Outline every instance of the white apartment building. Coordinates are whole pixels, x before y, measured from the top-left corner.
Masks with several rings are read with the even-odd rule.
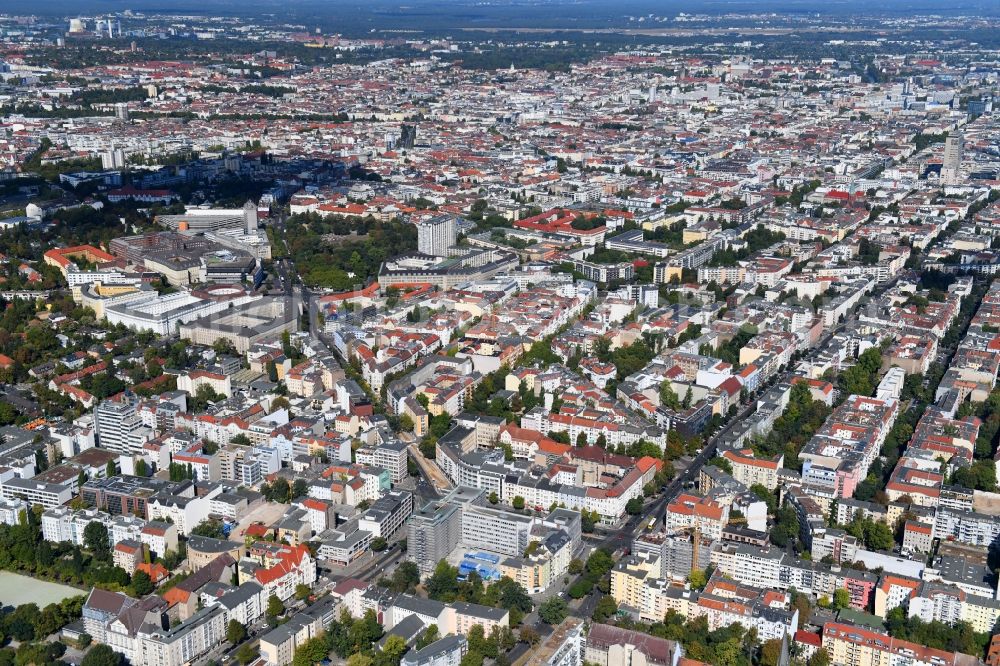
[[[216,393],[230,398],[232,394],[231,379],[229,375],[198,370],[180,375],[177,380],[177,386],[178,390],[184,391],[193,396],[201,386],[208,386]]]
[[[247,581],[235,589],[223,595],[217,599],[216,603],[225,609],[227,622],[234,620],[248,627],[264,616],[267,601],[263,587],[255,581]]]
[[[3,482],[0,486],[0,496],[8,500],[22,500],[31,505],[37,504],[47,509],[59,506],[72,500],[74,494],[72,486],[47,483],[30,479],[25,479],[14,477]]]
[[[11,525],[16,525],[20,524],[20,515],[22,511],[30,510],[30,506],[24,500],[13,498],[0,498],[0,523]]]
[[[320,545],[317,552],[319,558],[328,562],[343,566],[347,565],[368,551],[373,537],[371,531],[361,529],[353,530],[345,528],[328,530],[320,535]]]
[[[413,495],[409,492],[402,490],[395,490],[389,492],[374,502],[371,506],[358,520],[358,530],[370,532],[373,537],[389,538],[401,528],[413,511]]]
[[[468,643],[465,637],[460,635],[452,635],[440,639],[420,650],[411,650],[402,657],[401,666],[459,666],[468,649]]]
[[[374,448],[362,448],[357,450],[355,454],[355,461],[359,464],[388,470],[393,485],[407,477],[407,448],[405,443],[400,440],[391,440]]]
[[[172,497],[168,498],[156,497],[150,500],[148,504],[148,515],[151,520],[161,520],[173,523],[179,535],[187,535],[196,526],[207,519],[211,511],[211,500],[216,494],[221,493],[221,487],[217,486],[207,495],[199,497]]]
[[[176,551],[178,547],[178,539],[176,526],[170,523],[159,521],[151,521],[144,526],[140,532],[139,538],[148,548],[153,553],[161,557],[168,550]]]
[[[462,543],[468,548],[485,550],[518,558],[524,553],[530,540],[530,533],[533,521],[531,517],[515,513],[499,508],[475,505],[467,505],[464,509],[462,517]]]
[[[42,539],[55,543],[64,542],[84,546],[84,531],[91,522],[99,522],[105,526],[108,532],[109,545],[113,547],[120,542],[128,540],[143,542],[143,531],[148,525],[144,519],[131,515],[112,516],[102,511],[91,509],[74,510],[67,506],[58,506],[45,511],[41,518]],[[176,549],[176,536],[172,546]]]
[[[42,514],[41,521],[42,536],[44,540],[54,543],[64,542],[79,545],[83,545],[83,533],[86,527],[90,522],[97,521],[107,524],[110,518],[108,514],[92,509],[85,509],[81,511],[74,511],[64,505],[47,510]]]
[[[138,666],[182,666],[197,662],[200,658],[225,641],[226,626],[228,622],[225,610],[222,606],[213,606],[199,611],[184,622],[167,630],[156,629],[150,630],[151,625],[147,624],[143,625],[136,634],[133,656],[130,661]]]
[[[581,666],[584,662],[584,654],[585,642],[583,621],[575,617],[567,617],[529,658],[525,666]]]
[[[287,546],[282,546],[280,551],[273,555],[273,562],[272,566],[256,568],[252,573],[252,579],[262,586],[264,598],[268,598],[273,594],[283,601],[292,597],[298,585],[303,584],[311,587],[317,578],[316,563],[306,546]]]
[[[959,542],[979,546],[991,546],[1000,540],[1000,522],[993,516],[971,511],[959,511],[943,507],[939,507],[936,512],[934,523],[933,538],[944,540],[952,539]]]
[[[443,257],[448,256],[447,249],[456,243],[456,220],[450,216],[438,216],[431,219],[420,222],[416,225],[418,234],[418,251],[424,254]]]
[[[97,406],[94,412],[98,443],[101,447],[120,454],[129,454],[141,452],[141,445],[153,437],[153,433],[151,429],[143,424],[143,420],[137,413],[137,407],[135,402],[130,400],[116,401],[110,400],[103,400]]]
[[[755,484],[759,484],[773,491],[778,487],[778,471],[783,467],[783,456],[778,456],[774,459],[766,459],[756,458],[751,451],[734,451],[729,450],[721,452],[721,456],[729,461],[732,468],[732,474],[733,478],[749,487]]]

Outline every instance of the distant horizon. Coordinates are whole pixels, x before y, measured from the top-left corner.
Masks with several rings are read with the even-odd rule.
[[[933,0],[887,0],[875,6],[863,0],[840,0],[836,2],[818,2],[814,0],[702,0],[693,2],[677,0],[539,0],[529,3],[516,0],[496,0],[487,6],[473,0],[330,0],[285,0],[280,3],[268,0],[7,0],[0,14],[27,14],[54,16],[67,16],[78,13],[97,13],[133,11],[153,14],[190,13],[194,14],[259,15],[280,21],[283,17],[274,15],[275,10],[294,13],[289,19],[302,20],[296,13],[304,11],[315,12],[316,18],[335,19],[346,10],[390,17],[411,14],[423,15],[430,13],[449,19],[457,26],[463,21],[477,23],[492,14],[503,14],[515,9],[525,19],[557,8],[568,29],[574,21],[592,19],[603,20],[631,15],[667,15],[681,13],[706,13],[710,14],[762,12],[795,15],[810,14],[836,16],[850,15],[875,16],[914,12],[929,14],[953,15],[974,12],[981,15],[1000,16],[1000,3],[993,0],[969,0],[944,6]],[[444,10],[449,7],[462,8],[461,12],[451,16]],[[579,12],[567,12],[566,8],[578,8]],[[506,25],[489,26],[500,29]]]
[[[263,25],[297,25],[304,31],[359,37],[393,38],[406,34],[422,37],[482,41],[504,38],[499,35],[523,35],[530,39],[563,39],[580,43],[678,43],[678,37],[665,34],[678,29],[695,33],[708,29],[731,28],[749,38],[764,27],[797,31],[801,25],[811,33],[825,32],[828,40],[855,28],[871,39],[881,36],[882,24],[918,16],[947,16],[942,25],[916,26],[911,34],[915,39],[951,37],[972,39],[989,48],[997,42],[992,25],[983,25],[973,35],[963,28],[956,32],[947,25],[948,19],[969,18],[992,20],[1000,18],[1000,3],[995,0],[962,0],[945,8],[933,0],[890,0],[876,5],[858,0],[819,3],[814,0],[706,0],[694,3],[677,0],[495,0],[487,5],[478,0],[287,0],[279,5],[269,0],[5,0],[2,12],[8,15],[32,15],[44,22],[57,22],[71,18],[110,14],[122,16],[127,9],[153,18],[179,15],[230,18]],[[684,23],[673,20],[680,14],[705,14],[709,19],[703,23]],[[767,26],[756,21],[756,15],[773,15]],[[831,26],[820,25],[828,19]]]

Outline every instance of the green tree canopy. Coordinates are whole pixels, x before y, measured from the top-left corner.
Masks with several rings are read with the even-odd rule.
[[[243,641],[247,634],[245,626],[237,620],[234,619],[229,621],[226,630],[226,640],[233,645],[235,645]]]
[[[552,597],[541,604],[538,611],[538,615],[541,620],[547,624],[554,626],[559,624],[568,615],[568,607],[565,601],[560,597]]]
[[[119,666],[122,662],[121,655],[105,644],[96,644],[86,654],[81,662],[81,666]]]
[[[268,599],[266,609],[266,614],[272,617],[277,617],[282,615],[285,611],[285,607],[282,601],[276,595],[272,594]]]

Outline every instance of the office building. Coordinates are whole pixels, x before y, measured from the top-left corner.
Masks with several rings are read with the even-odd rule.
[[[32,505],[38,504],[47,510],[70,501],[73,497],[73,490],[71,486],[51,483],[46,483],[32,479],[23,479],[19,477],[15,477],[3,482],[0,486],[0,495],[7,500],[22,500]]]
[[[108,478],[88,480],[80,490],[81,496],[85,503],[114,515],[135,515],[147,518],[149,505],[154,494],[162,490],[164,496],[179,499],[182,493],[191,493],[190,482],[185,482],[187,486],[156,479],[125,476],[116,476]]]
[[[439,560],[446,558],[459,543],[462,537],[462,515],[464,507],[480,500],[483,495],[483,490],[459,487],[443,498],[427,503],[418,511],[412,514],[408,525],[407,558],[416,563],[422,574],[432,573]]]
[[[379,275],[378,282],[380,287],[385,288],[398,285],[407,285],[415,283],[425,283],[436,286],[442,290],[448,290],[462,283],[485,281],[498,274],[515,270],[519,264],[518,256],[513,253],[497,250],[483,250],[470,252],[460,257],[434,257],[419,253],[400,256],[383,263]]]
[[[369,532],[375,537],[390,538],[400,529],[412,512],[413,502],[413,496],[410,492],[403,490],[395,490],[387,493],[373,503],[369,509],[358,518],[358,529]]]
[[[149,331],[162,335],[170,335],[178,332],[183,324],[264,298],[237,285],[216,284],[194,291],[181,291],[161,295],[154,290],[144,291],[140,297],[129,297],[129,301],[105,306],[105,316],[109,323],[123,325],[134,330]]]
[[[246,233],[251,234],[257,231],[259,223],[257,204],[248,200],[241,209],[214,209],[194,207],[187,208],[184,214],[157,215],[155,221],[168,228],[181,231],[203,232],[238,229],[242,230]]]
[[[409,525],[407,541],[407,557],[416,563],[422,574],[431,573],[439,561],[445,558],[458,545],[461,535],[461,507],[447,502],[431,502],[412,515]]]
[[[143,425],[141,417],[137,413],[136,400],[126,395],[121,401],[103,400],[95,410],[95,422],[99,447],[120,454],[130,454],[139,452],[143,444],[154,436],[152,430]]]
[[[391,439],[376,447],[358,449],[355,453],[357,464],[388,470],[393,484],[400,483],[407,475],[407,447],[405,442],[397,439]]]
[[[398,148],[405,150],[413,149],[415,145],[417,131],[415,125],[408,125],[404,124],[401,128],[400,139],[399,137]]]
[[[941,171],[941,179],[944,184],[955,184],[959,181],[963,150],[963,135],[955,133],[948,136],[945,141],[944,153]]]
[[[208,346],[223,338],[232,342],[237,353],[244,354],[255,344],[265,340],[279,338],[283,332],[295,333],[298,328],[298,316],[290,300],[282,297],[266,297],[223,310],[181,325],[179,329],[180,336],[196,344]]]
[[[456,243],[456,221],[453,217],[445,215],[432,218],[417,224],[418,236],[418,251],[424,254],[435,256],[448,256],[448,248]]]
[[[529,543],[532,524],[532,518],[500,508],[485,506],[467,505],[463,513],[461,540],[464,546],[470,548],[481,549],[510,556],[519,556],[524,553]]]

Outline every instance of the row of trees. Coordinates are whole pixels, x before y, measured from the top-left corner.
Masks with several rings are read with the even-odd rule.
[[[351,657],[347,662],[353,666],[397,666],[407,647],[404,640],[397,636],[389,636],[380,654],[375,656],[374,647],[383,634],[383,629],[374,611],[369,609],[363,617],[355,619],[345,609],[340,617],[332,622],[325,632],[297,646],[292,666],[311,666],[327,659],[331,651],[343,659]],[[256,653],[247,642],[237,653],[237,660],[246,665],[257,658]]]
[[[708,266],[735,266],[738,262],[749,258],[759,251],[785,239],[785,234],[778,232],[772,232],[761,224],[752,229],[744,236],[747,246],[739,250],[726,249],[717,251],[709,262]]]
[[[878,375],[882,365],[882,350],[878,347],[871,347],[859,356],[856,364],[841,373],[838,378],[838,386],[842,397],[854,394],[866,396],[872,395],[878,383]]]
[[[782,648],[780,639],[760,642],[756,629],[748,629],[736,623],[710,631],[706,615],[688,619],[670,609],[662,621],[649,624],[635,622],[630,616],[614,617],[614,623],[619,626],[680,643],[689,658],[719,666],[777,666],[781,661]],[[791,608],[798,610],[800,626],[808,622],[813,610],[809,596],[791,589]],[[610,597],[605,597],[596,606],[593,616],[594,622],[604,622],[615,616],[616,606]],[[850,602],[850,597],[846,589],[837,590],[834,600],[823,600],[824,607],[833,609],[846,608]],[[794,662],[808,666],[830,666],[829,654],[824,650],[820,650],[808,660]],[[697,571],[691,577],[692,588],[701,589],[711,574],[710,570],[705,572]]]
[[[264,483],[261,487],[260,491],[268,501],[283,503],[289,503],[293,500],[308,494],[308,485],[304,479],[295,479],[290,485],[285,478],[279,476],[270,484]]]
[[[990,639],[990,633],[978,633],[966,622],[960,622],[950,625],[939,621],[925,622],[918,617],[907,617],[905,609],[899,606],[889,611],[886,617],[886,629],[890,636],[920,644],[937,649],[952,652],[960,652],[983,658]]]
[[[712,349],[709,345],[704,345],[699,349],[699,353],[719,359],[738,367],[740,365],[739,360],[741,350],[758,332],[757,327],[750,325],[744,325],[739,330],[735,336],[718,347],[718,349]]]
[[[0,525],[0,568],[58,582],[66,583],[83,588],[95,586],[111,589],[124,589],[132,582],[127,572],[111,563],[111,553],[107,538],[107,529],[101,523],[92,523],[85,529],[84,536],[86,550],[77,545],[65,543],[52,544],[42,539],[40,527],[40,512],[33,510],[21,513],[21,523],[17,525]]]
[[[792,387],[787,407],[781,416],[776,420],[772,429],[767,436],[755,438],[750,443],[757,456],[770,457],[780,453],[784,455],[786,466],[800,465],[798,454],[802,447],[823,424],[832,411],[825,403],[813,399],[806,382],[799,382]]]
[[[926,375],[917,374],[907,375],[903,388],[902,399],[909,402],[909,407],[900,414],[886,438],[882,448],[882,459],[876,459],[867,477],[856,489],[855,498],[887,504],[888,498],[883,489],[885,484],[910,440],[918,422],[933,399],[945,371],[945,364],[940,361],[932,364]],[[997,435],[1000,430],[1000,393],[979,404],[965,402],[960,405],[957,415],[960,419],[974,414],[983,420],[975,446],[975,460],[973,464],[956,472],[948,482],[974,489],[993,490],[996,484],[995,469],[992,459]],[[942,342],[943,347],[953,346],[964,335],[969,323],[985,292],[985,284],[975,284],[971,293],[962,300],[957,318],[948,329]],[[954,276],[930,269],[921,272],[920,287],[929,291],[929,297],[938,298],[954,280]]]
[[[705,615],[688,620],[671,609],[666,615],[664,621],[651,624],[637,624],[626,618],[620,619],[616,624],[661,638],[678,642],[684,647],[686,657],[718,666],[779,666],[782,652],[780,640],[770,640],[760,643],[756,629],[748,629],[737,623],[711,631]],[[827,652],[822,649],[804,662],[808,666],[830,666],[830,660]]]
[[[85,596],[81,595],[66,598],[60,602],[49,604],[41,609],[34,603],[23,604],[13,608],[8,607],[0,616],[0,643],[6,643],[8,639],[24,642],[45,638],[60,631],[64,626],[80,618]]]
[[[592,353],[603,363],[609,363],[615,366],[617,370],[617,380],[621,381],[626,377],[646,367],[655,355],[655,352],[644,339],[638,339],[630,345],[618,348],[612,351],[610,347],[611,341],[606,338],[599,338]],[[609,386],[607,393],[614,395],[614,386]]]
[[[957,470],[952,475],[950,481],[953,485],[960,485],[974,490],[995,491],[997,484],[996,469],[993,459],[1000,437],[1000,389],[994,389],[983,403],[962,405],[959,415],[963,417],[971,413],[981,419],[982,423],[978,435],[974,451],[975,458],[972,464]]]
[[[609,582],[606,578],[615,564],[612,554],[605,549],[599,548],[592,552],[585,563],[580,563],[577,559],[570,563],[570,573],[577,573],[581,575],[570,586],[567,591],[571,598],[580,599],[591,593],[595,586],[599,587],[601,591],[606,593],[610,591]]]

